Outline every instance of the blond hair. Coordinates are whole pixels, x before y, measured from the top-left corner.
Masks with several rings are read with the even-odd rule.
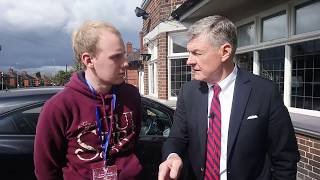
[[[97,54],[99,50],[97,46],[102,30],[106,30],[120,37],[121,37],[121,35],[119,31],[112,25],[108,23],[101,21],[94,21],[90,20],[92,21],[87,21],[76,30],[73,32],[72,39],[72,44],[74,56],[75,60],[83,66],[82,63],[82,54],[86,52],[93,56],[94,58]]]

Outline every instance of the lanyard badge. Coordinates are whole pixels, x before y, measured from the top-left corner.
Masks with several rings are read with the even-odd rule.
[[[108,131],[105,135],[105,143],[103,143],[102,123],[101,122],[103,119],[100,118],[99,108],[97,105],[96,110],[96,118],[98,133],[101,145],[102,145],[103,157],[103,161],[101,162],[96,163],[91,166],[92,170],[92,172],[93,180],[117,180],[117,167],[116,165],[108,166],[107,167],[105,163],[107,159],[107,152],[110,138],[111,134],[111,127],[110,122],[109,120],[108,122],[106,118],[108,130]],[[113,112],[115,105],[114,98],[112,98],[111,103],[111,119],[113,119]]]
[[[107,116],[105,119],[107,123],[108,132],[103,136],[102,127],[102,120],[105,118],[101,118],[100,113],[99,106],[96,106],[95,112],[96,118],[97,129],[100,142],[101,146],[102,146],[103,160],[102,162],[93,163],[91,166],[93,180],[116,180],[117,178],[117,166],[115,165],[110,166],[106,166],[107,154],[108,147],[111,134],[111,125],[110,121],[107,120]],[[112,97],[110,107],[111,105],[111,120],[113,120],[113,112],[115,108],[116,104],[116,95],[113,91],[113,88],[112,90]],[[86,80],[86,82],[88,86],[94,97],[96,97],[96,94],[91,84]],[[105,140],[105,143],[103,143],[103,140]]]

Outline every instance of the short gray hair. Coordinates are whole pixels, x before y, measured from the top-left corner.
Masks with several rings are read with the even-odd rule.
[[[233,22],[232,22],[228,19],[225,17],[219,15],[215,15],[213,16],[209,16],[201,19],[197,21],[189,28],[188,32],[192,37],[193,38],[198,36],[202,34],[208,37],[209,41],[211,42],[213,46],[220,46],[226,42],[230,43],[233,49],[233,54],[236,50],[237,46],[237,31],[236,27]]]

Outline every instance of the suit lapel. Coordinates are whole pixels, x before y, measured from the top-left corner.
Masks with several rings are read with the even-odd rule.
[[[201,159],[202,157],[201,162],[204,162],[205,153],[206,149],[207,129],[208,121],[208,111],[207,113],[208,107],[208,87],[206,83],[204,82],[200,82],[199,92],[199,101],[198,99],[199,105],[199,112],[198,116],[199,120],[198,128],[200,144],[200,147]]]
[[[251,90],[251,86],[249,86],[249,79],[247,75],[239,69],[238,68],[238,72],[235,84],[232,107],[231,111],[229,127],[228,136],[227,154],[227,158],[229,161],[229,157],[236,139],[243,117],[249,97]]]

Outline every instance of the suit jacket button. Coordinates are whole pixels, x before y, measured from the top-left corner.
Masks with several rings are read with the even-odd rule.
[[[203,172],[204,172],[204,168],[202,167],[199,169]]]

